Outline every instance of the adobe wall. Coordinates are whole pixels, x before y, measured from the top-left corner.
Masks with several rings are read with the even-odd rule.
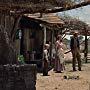
[[[0,90],[36,90],[36,86],[35,88],[36,82],[36,66],[34,65],[2,65],[4,66],[0,65]]]

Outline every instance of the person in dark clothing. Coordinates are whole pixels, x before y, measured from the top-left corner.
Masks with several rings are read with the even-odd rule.
[[[72,62],[73,70],[74,71],[76,71],[76,59],[78,63],[78,70],[81,71],[81,61],[80,50],[80,46],[78,36],[78,32],[75,31],[73,35],[73,37],[71,37],[71,39],[70,46],[73,58]]]

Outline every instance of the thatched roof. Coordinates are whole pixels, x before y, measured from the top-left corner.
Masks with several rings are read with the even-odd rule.
[[[59,7],[63,7],[65,3],[66,0],[0,0],[0,9],[5,10],[10,10],[21,11],[19,12],[23,11],[21,12],[28,11],[29,11],[29,13],[43,12],[46,10],[56,9],[54,8]]]
[[[8,7],[7,10],[8,8],[12,9],[29,9],[27,8],[31,9],[30,8],[33,10],[36,9],[40,10],[38,9],[44,9],[49,8],[47,9],[53,8],[59,6],[62,6],[61,2],[62,3],[61,1],[63,0],[57,1],[59,0],[0,0],[0,7],[3,7],[3,9],[7,9],[5,8]],[[59,4],[60,5],[58,5],[58,4]],[[11,7],[12,8],[10,8],[10,7]]]
[[[11,4],[12,6],[21,6],[24,7],[24,6],[21,5],[27,5],[27,7],[30,7],[30,6],[28,6],[28,5],[40,5],[41,4],[41,5],[44,4],[45,6],[48,6],[48,7],[53,5],[53,6],[63,6],[65,4],[66,0],[0,0],[0,5],[8,5],[9,7]],[[68,0],[67,0],[68,1]],[[70,1],[70,0],[69,1]]]
[[[9,11],[12,10],[16,12],[14,13],[20,13],[18,14],[25,13],[30,13],[43,12],[41,13],[45,12],[43,13],[58,12],[68,10],[77,8],[82,6],[89,5],[90,3],[90,1],[82,2],[78,4],[74,3],[72,3],[72,0],[0,0],[0,10],[5,10]]]
[[[59,17],[54,14],[51,13],[47,14],[43,14],[41,18],[39,13],[36,14],[32,14],[24,15],[29,17],[32,18],[33,18],[37,20],[41,20],[51,24],[64,24],[64,23]]]
[[[62,27],[64,24],[63,20],[62,20],[57,16],[53,14],[49,13],[50,14],[43,14],[41,18],[39,13],[36,14],[31,14],[25,15],[25,16],[38,22],[49,27],[52,27],[53,29],[53,27],[58,29]]]

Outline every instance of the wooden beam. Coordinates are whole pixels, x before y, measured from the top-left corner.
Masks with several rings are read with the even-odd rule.
[[[25,10],[20,12],[15,12],[18,14],[23,14],[36,13],[40,12],[41,13],[52,13],[61,12],[74,9],[79,8],[85,6],[90,5],[90,1],[85,1],[87,2],[84,2],[70,6],[57,8],[53,9],[48,9],[42,10],[44,9],[40,10],[30,12],[32,11],[28,8],[29,9]]]
[[[44,27],[44,46],[46,43],[46,27],[44,25],[43,29]]]
[[[11,31],[11,36],[13,42],[15,38],[15,34],[18,28],[19,22],[22,16],[17,16],[19,17],[16,17],[14,22],[13,29]]]

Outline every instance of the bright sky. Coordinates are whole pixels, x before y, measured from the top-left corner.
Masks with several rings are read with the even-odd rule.
[[[90,25],[90,5],[86,6],[84,6],[84,7],[71,10],[67,11],[62,12],[64,13],[60,12],[60,14],[66,13],[64,14],[66,15],[71,15],[69,16],[74,17],[78,19],[78,18],[83,21]]]

